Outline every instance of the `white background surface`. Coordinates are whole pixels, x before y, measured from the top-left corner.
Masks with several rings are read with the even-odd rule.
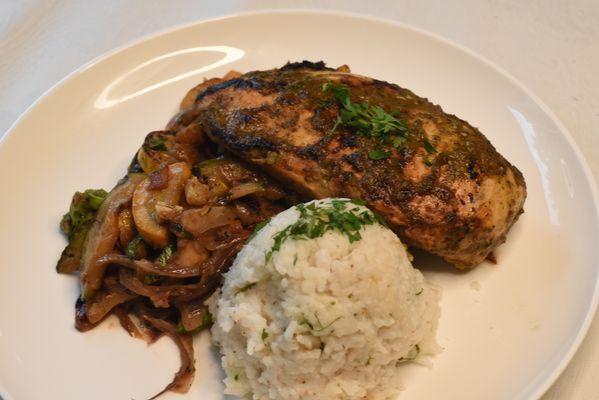
[[[486,0],[444,1],[440,0],[414,1],[303,1],[193,1],[105,0],[101,2],[33,0],[0,0],[0,136],[31,103],[58,80],[87,61],[113,48],[150,33],[180,24],[237,12],[267,8],[298,7],[337,9],[378,16],[403,22],[442,35],[477,52],[508,71],[536,93],[555,113],[573,135],[595,174],[599,177],[599,22],[599,0],[555,1],[500,1]],[[599,324],[597,320],[572,363],[543,400],[580,399],[599,399]]]

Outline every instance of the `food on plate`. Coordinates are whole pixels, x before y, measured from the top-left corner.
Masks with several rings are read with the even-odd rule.
[[[220,346],[227,394],[257,399],[395,399],[401,387],[401,365],[422,355],[436,353],[435,331],[439,314],[439,290],[425,282],[421,273],[412,267],[407,251],[395,234],[364,206],[345,199],[329,199],[297,205],[279,214],[257,232],[241,251],[225,276],[224,285],[209,301],[214,323],[212,328],[213,338]]]
[[[187,391],[195,370],[191,335],[211,326],[212,318],[204,302],[222,285],[222,277],[256,228],[289,207],[305,201],[337,196],[364,201],[407,244],[441,256],[458,267],[472,267],[483,261],[501,243],[521,212],[526,194],[524,179],[518,170],[504,159],[477,129],[409,91],[392,84],[353,74],[344,66],[332,71],[323,64],[303,61],[272,70],[228,74],[223,78],[211,78],[191,89],[181,103],[181,109],[162,131],[149,132],[124,176],[111,191],[91,190],[76,193],[60,225],[69,240],[56,267],[59,273],[80,273],[81,296],[76,303],[76,328],[82,331],[91,329],[113,313],[131,336],[152,342],[162,335],[171,336],[181,351],[181,367],[165,390]],[[422,279],[406,264],[397,275],[378,277],[385,280],[407,279],[393,296],[398,304],[384,304],[393,312],[411,314],[413,308],[429,296],[418,296],[414,303],[405,303],[405,287]],[[371,257],[387,257],[392,250],[365,237],[357,243],[348,236],[351,242],[345,250],[361,248],[363,242],[371,242]],[[364,227],[364,232],[373,232],[396,244],[400,242],[385,228],[375,222]],[[322,233],[328,238],[339,234],[331,224],[324,224]],[[372,367],[382,368],[388,360],[373,354]],[[281,255],[278,250],[268,256],[267,266],[276,265]],[[369,277],[392,267],[373,265]],[[392,346],[394,356],[407,349]],[[355,376],[361,381],[369,372],[365,370]],[[339,306],[354,306],[345,299]],[[316,336],[333,334],[325,329]],[[310,318],[305,325],[317,326]],[[372,382],[383,382],[384,374]],[[360,334],[357,340],[371,340]],[[372,390],[367,385],[356,390]]]
[[[190,114],[209,137],[224,149],[249,162],[309,198],[338,197],[359,198],[381,215],[407,244],[426,250],[461,268],[477,266],[504,240],[508,231],[522,212],[526,193],[525,183],[521,172],[500,155],[480,131],[457,117],[446,113],[438,106],[397,85],[350,73],[347,68],[333,70],[320,63],[301,62],[266,71],[254,71],[214,85],[198,93]]]
[[[161,137],[162,158],[169,161],[152,163],[152,167],[145,170],[135,162],[126,176],[109,194],[102,190],[88,190],[74,195],[69,211],[61,220],[61,228],[68,235],[69,243],[57,265],[58,272],[66,273],[79,271],[82,294],[76,305],[76,326],[81,332],[92,328],[111,314],[115,314],[130,335],[152,343],[162,335],[170,336],[179,347],[182,361],[180,369],[165,390],[185,392],[191,383],[195,370],[192,337],[195,332],[210,326],[210,317],[204,302],[220,284],[222,272],[226,270],[256,225],[286,208],[294,198],[293,193],[283,190],[280,186],[248,169],[240,162],[225,158],[204,159],[197,153],[193,158],[195,164],[188,163],[184,157],[175,158],[170,151],[180,150],[179,146],[170,144],[176,136],[150,133],[149,141]],[[150,147],[145,153],[148,158],[157,159]]]

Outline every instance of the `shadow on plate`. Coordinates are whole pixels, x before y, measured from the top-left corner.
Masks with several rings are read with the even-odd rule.
[[[458,269],[451,264],[445,261],[440,257],[419,249],[411,248],[409,250],[414,257],[413,262],[414,267],[422,271],[426,271],[438,273],[448,273],[458,275],[463,275],[468,273],[473,269]]]

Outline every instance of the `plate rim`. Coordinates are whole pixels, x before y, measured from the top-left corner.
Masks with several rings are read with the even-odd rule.
[[[278,14],[291,15],[321,15],[360,20],[376,24],[382,24],[416,33],[453,48],[483,64],[504,77],[533,101],[558,129],[558,133],[564,137],[580,165],[593,202],[595,220],[599,222],[599,187],[592,171],[585,157],[570,132],[547,104],[522,82],[506,70],[468,47],[441,35],[402,21],[398,21],[382,17],[343,10],[311,8],[267,8],[259,10],[229,13],[209,18],[204,18],[172,26],[139,36],[94,57],[69,73],[48,88],[29,105],[4,132],[0,140],[0,157],[8,139],[20,124],[41,102],[45,100],[57,89],[73,78],[99,63],[140,44],[151,41],[162,36],[184,30],[199,25],[248,17]],[[554,366],[553,370],[531,393],[529,399],[539,400],[558,379],[569,365],[585,338],[596,315],[599,304],[599,273],[598,271],[594,285],[592,300],[587,308],[585,317],[568,349]],[[7,400],[11,399],[5,389],[0,386],[0,400],[4,395]],[[599,263],[595,262],[595,268],[599,271]],[[599,235],[595,241],[599,248]]]

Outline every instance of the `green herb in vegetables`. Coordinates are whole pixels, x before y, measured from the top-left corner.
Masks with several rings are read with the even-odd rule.
[[[203,329],[209,327],[213,322],[213,318],[211,313],[207,312],[205,313],[202,319],[202,324],[197,328],[191,331],[187,331],[184,326],[181,320],[179,322],[177,327],[177,331],[182,334],[193,334],[197,333]]]
[[[136,237],[129,242],[125,249],[125,254],[128,258],[133,259],[135,258],[137,251],[138,246],[142,240],[141,236],[137,235]]]
[[[235,374],[234,379],[236,381],[238,381],[239,377],[239,374]]]
[[[261,338],[263,342],[264,341],[269,337],[269,333],[267,332],[265,328],[264,327],[261,334]]]
[[[161,277],[153,274],[147,274],[149,275],[145,275],[143,280],[145,285],[152,285],[156,283],[161,281]]]
[[[332,134],[341,125],[351,130],[360,135],[377,139],[381,145],[386,144],[390,145],[395,148],[401,147],[404,143],[408,135],[408,125],[403,121],[401,121],[395,116],[386,112],[382,107],[365,103],[354,103],[350,100],[349,89],[345,86],[328,81],[322,86],[323,91],[330,91],[333,97],[340,107],[340,113],[331,131]],[[388,157],[390,154],[384,157],[371,157],[372,159],[377,160]]]
[[[169,244],[169,245],[165,247],[155,261],[158,262],[161,266],[165,267],[172,256],[173,252],[175,249],[175,245],[173,244]]]
[[[147,145],[147,147],[152,150],[160,151],[164,151],[167,150],[166,144],[166,140],[165,139],[158,136],[153,136],[148,140]]]
[[[178,236],[187,239],[192,239],[194,238],[193,234],[183,228],[183,227],[180,223],[170,221],[169,226],[170,230]]]
[[[279,251],[283,243],[289,238],[297,240],[312,239],[323,236],[328,231],[333,230],[337,230],[343,233],[349,240],[352,243],[361,239],[360,231],[363,226],[370,225],[377,223],[384,225],[383,221],[380,217],[369,210],[364,210],[359,207],[363,203],[357,203],[352,200],[337,200],[337,199],[328,204],[321,204],[311,203],[307,205],[300,204],[295,207],[300,213],[298,220],[273,236],[274,243],[272,247],[266,254],[266,263],[270,260],[274,252]]]
[[[422,294],[424,290],[424,288],[420,288],[420,290],[418,292],[417,291],[415,295],[418,296]]]
[[[206,314],[204,314],[202,321],[202,327],[207,327],[213,323],[213,317],[211,313],[210,312],[206,312]]]

